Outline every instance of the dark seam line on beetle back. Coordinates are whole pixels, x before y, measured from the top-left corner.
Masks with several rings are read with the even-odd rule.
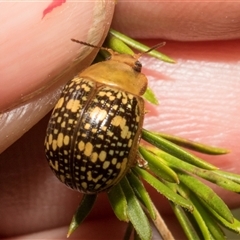
[[[71,149],[73,149],[73,151],[71,153],[71,157],[72,161],[71,161],[70,170],[72,178],[71,177],[72,185],[75,189],[78,189],[78,186],[74,183],[76,183],[75,178],[76,176],[74,172],[75,172],[74,165],[73,165],[75,161],[73,161],[75,154],[74,147],[76,143],[75,142],[77,138],[78,131],[74,131],[73,138],[71,144]],[[95,97],[98,89],[97,87],[93,86],[92,89],[91,94],[88,95],[88,98],[84,106],[81,110],[81,114],[82,113],[79,118],[75,127],[75,129],[79,129],[79,125],[82,123],[82,119],[85,112],[85,110],[89,105],[90,104],[93,97]],[[89,79],[82,77],[80,78],[83,80],[89,80]],[[95,81],[91,80],[94,84],[95,86],[96,82]]]

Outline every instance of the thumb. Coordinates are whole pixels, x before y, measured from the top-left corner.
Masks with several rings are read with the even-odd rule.
[[[0,82],[1,86],[0,93],[0,130],[1,134],[0,147],[0,152],[4,150],[20,137],[43,117],[53,106],[58,96],[61,86],[83,68],[91,62],[97,52],[88,48],[87,49],[71,42],[70,39],[75,38],[97,45],[101,44],[106,35],[111,22],[114,7],[114,3],[107,1],[103,3],[98,1],[81,3],[76,2],[54,1],[50,4],[45,2],[34,3],[20,2],[14,4],[10,3],[1,3],[0,14],[5,21],[2,21],[2,28],[5,32],[2,41],[0,52],[1,56],[5,56],[0,63]]]

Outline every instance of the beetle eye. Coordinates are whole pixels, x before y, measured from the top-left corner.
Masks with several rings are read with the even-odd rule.
[[[142,64],[138,61],[136,61],[133,67],[134,70],[138,72],[141,72]]]

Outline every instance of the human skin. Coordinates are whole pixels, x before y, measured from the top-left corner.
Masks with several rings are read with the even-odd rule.
[[[0,80],[2,84],[0,89],[1,107],[1,150],[7,149],[0,156],[0,214],[1,218],[0,237],[4,238],[27,239],[65,239],[68,224],[81,198],[81,194],[68,189],[56,179],[50,170],[45,159],[43,145],[45,131],[49,115],[44,116],[54,104],[60,92],[60,88],[68,79],[90,63],[95,54],[92,49],[87,49],[70,41],[70,37],[101,45],[111,21],[114,6],[111,1],[106,3],[107,14],[103,17],[98,14],[93,15],[93,5],[78,3],[65,3],[51,11],[41,19],[43,10],[48,4],[38,3],[0,4],[0,15],[9,20],[9,15],[14,16],[10,21],[3,21],[5,33],[0,52],[5,56],[0,63]],[[173,65],[145,56],[140,59],[143,65],[143,69],[161,104],[146,114],[144,128],[170,133],[213,145],[227,148],[232,152],[228,155],[216,157],[203,156],[206,160],[227,171],[239,173],[240,111],[240,66],[239,62],[240,50],[240,5],[236,3],[160,3],[152,3],[147,5],[134,2],[126,4],[118,1],[113,21],[113,27],[129,34],[133,37],[142,38],[143,42],[151,46],[163,40],[168,43],[160,50],[176,60],[177,64]],[[73,234],[73,238],[90,239],[121,239],[126,225],[115,220],[105,194],[100,194],[94,210],[82,226]],[[163,215],[178,240],[183,236],[173,217],[167,201],[149,188],[155,204]],[[231,208],[239,207],[239,196],[212,186]],[[72,67],[72,63],[79,55],[85,57],[78,62],[78,67]],[[62,69],[71,69],[61,78]],[[25,18],[29,12],[33,13],[26,22]],[[23,135],[33,125],[32,129]],[[84,21],[84,25],[78,23]]]

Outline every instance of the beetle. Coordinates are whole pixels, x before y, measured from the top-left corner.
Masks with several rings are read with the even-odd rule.
[[[102,191],[106,191],[119,182],[133,166],[137,164],[137,157],[138,145],[140,140],[144,117],[144,101],[142,97],[147,88],[148,81],[145,75],[141,73],[142,64],[137,60],[142,54],[136,54],[132,56],[127,54],[120,54],[108,48],[100,48],[109,52],[111,56],[105,61],[96,63],[85,69],[66,84],[49,120],[45,140],[45,153],[50,167],[59,180],[71,188],[87,194],[95,194]],[[73,39],[72,41],[92,47],[99,47]],[[151,51],[154,48],[150,48],[147,52]]]

